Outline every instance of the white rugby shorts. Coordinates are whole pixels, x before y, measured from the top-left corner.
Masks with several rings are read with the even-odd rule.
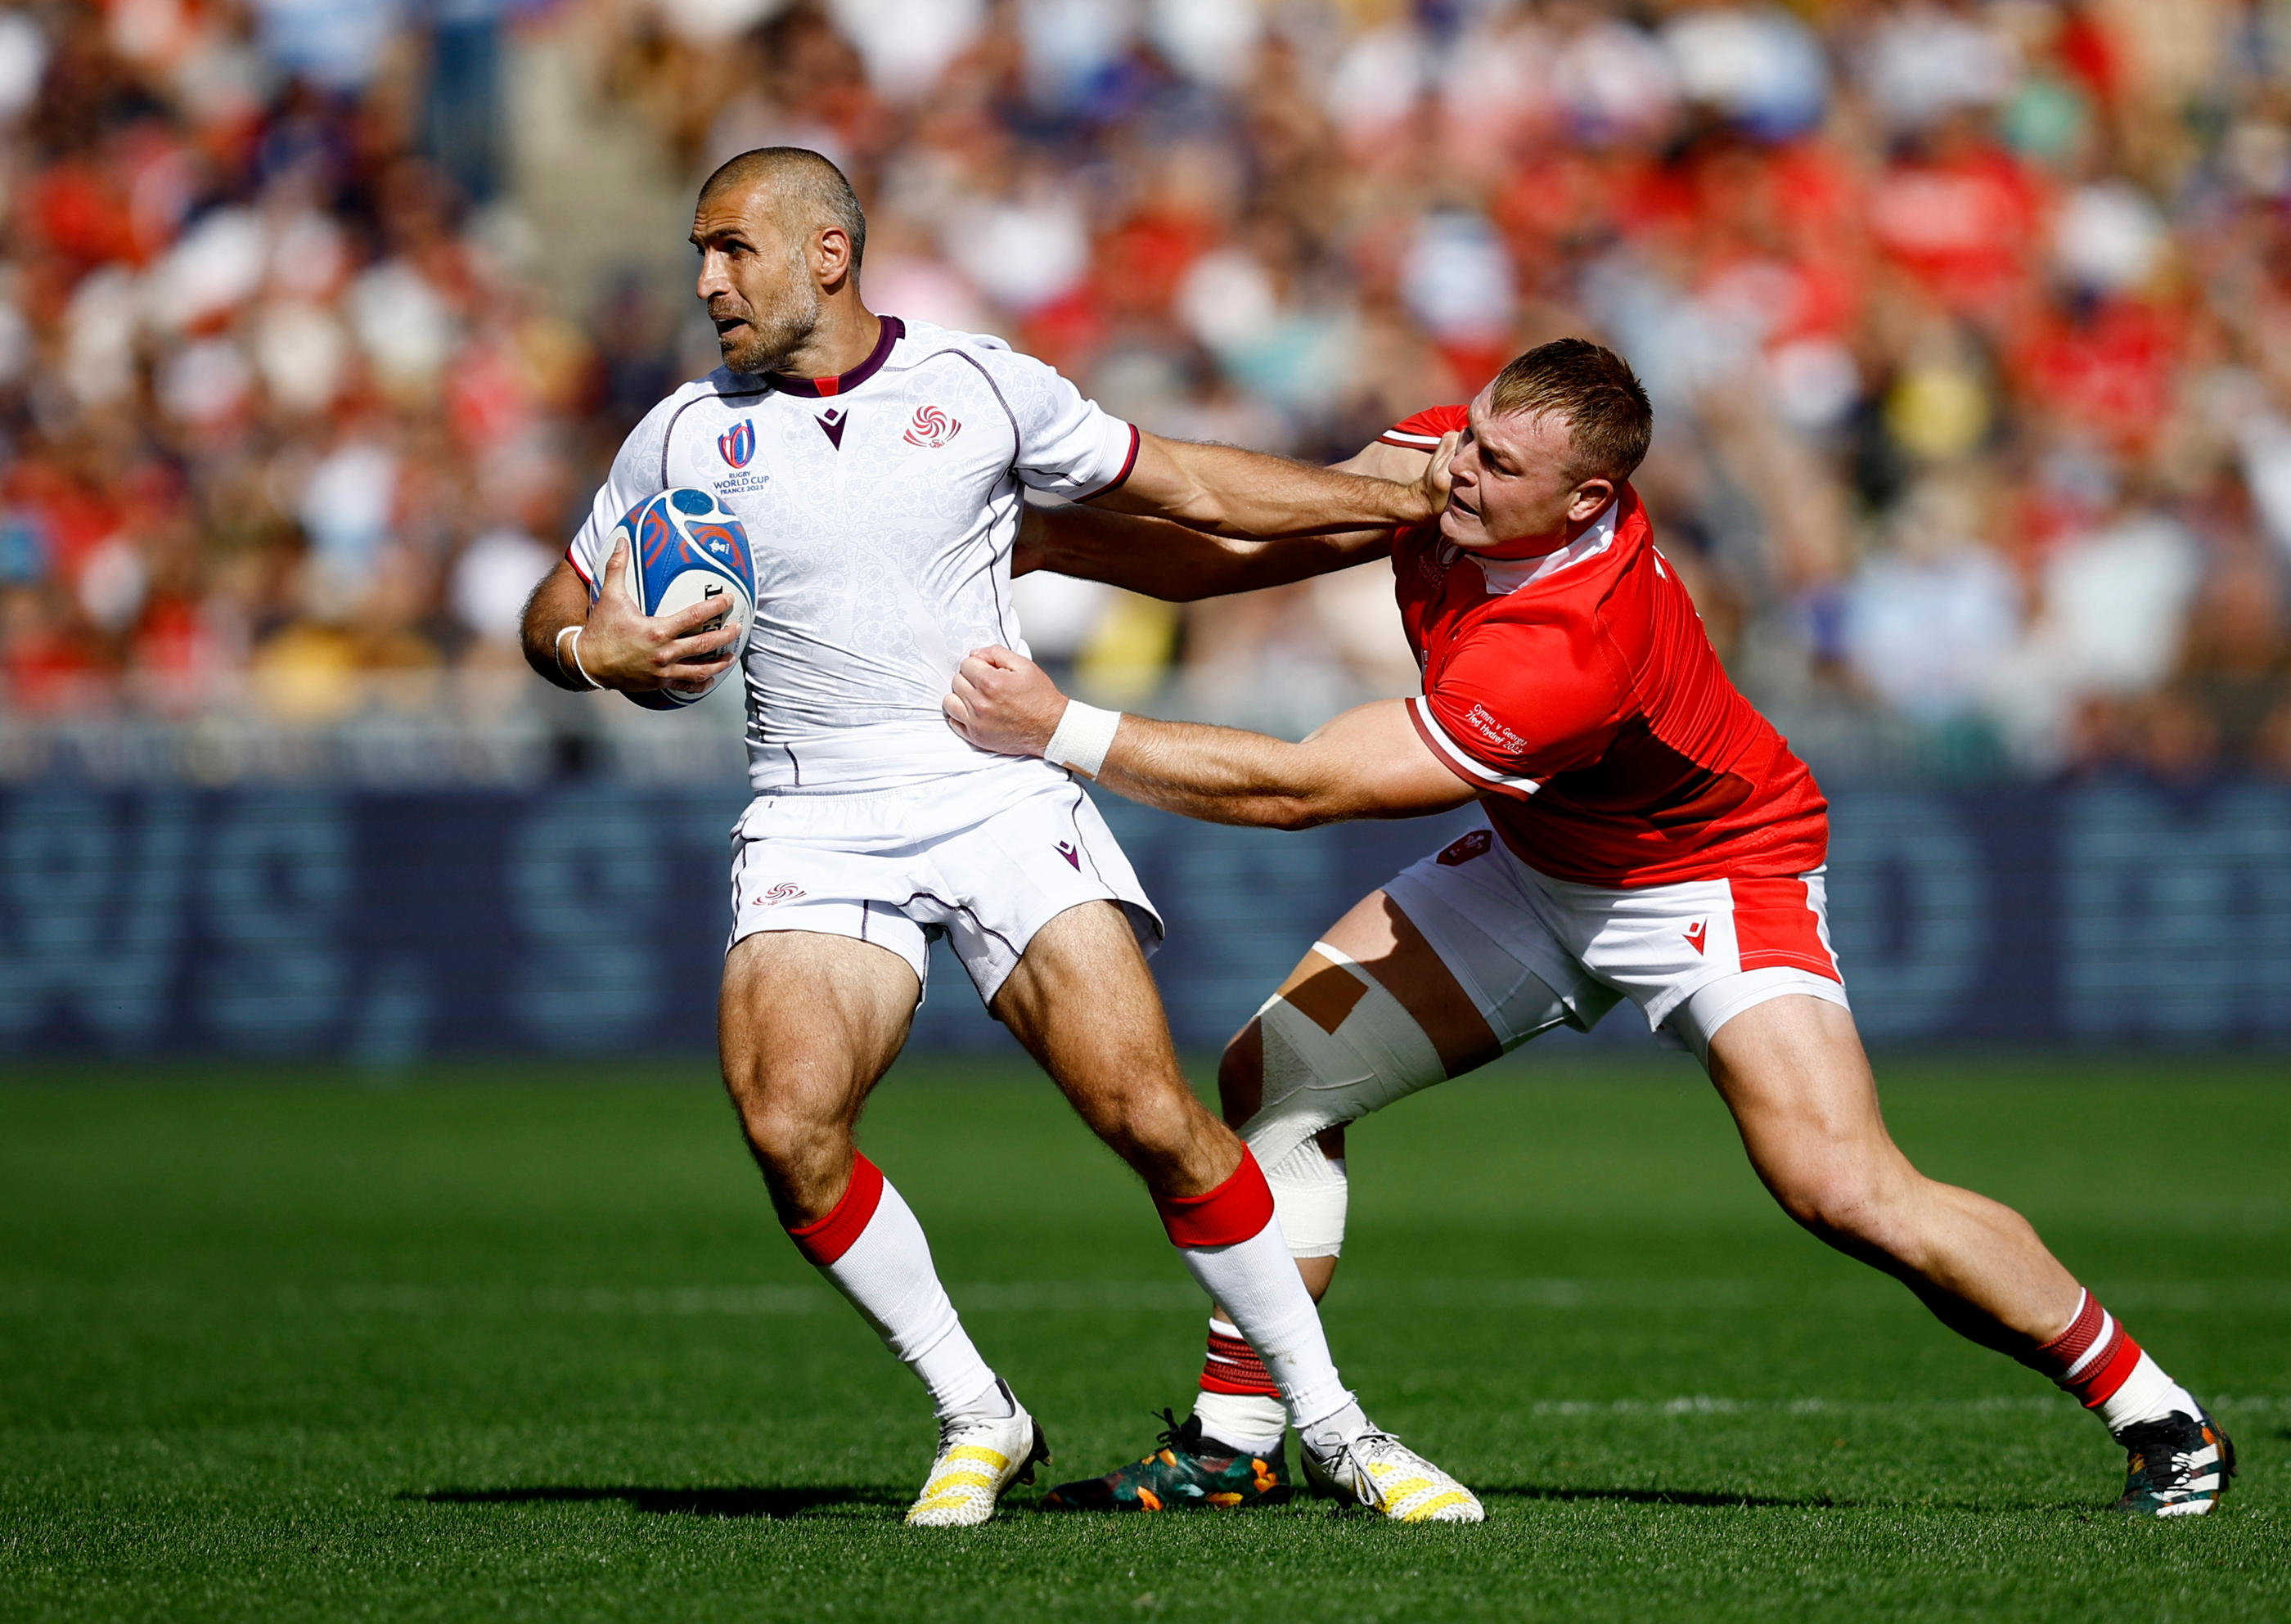
[[[819,932],[872,942],[901,955],[927,985],[929,941],[944,935],[985,1001],[991,1001],[1037,931],[1058,914],[1082,903],[1108,899],[1121,904],[1146,953],[1157,949],[1165,929],[1128,861],[1079,782],[1063,769],[1015,758],[1003,764],[920,784],[874,791],[764,796],[752,803],[733,832],[731,880],[735,922],[727,946],[768,930]]]
[[[1463,986],[1507,1049],[1562,1021],[1586,1032],[1625,998],[1637,1005],[1652,1029],[1707,1061],[1709,1039],[1732,1017],[1776,997],[1803,993],[1850,1008],[1828,932],[1823,871],[1790,878],[1697,880],[1627,889],[1586,886],[1551,879],[1520,861],[1488,827],[1483,825],[1408,867],[1384,888]]]

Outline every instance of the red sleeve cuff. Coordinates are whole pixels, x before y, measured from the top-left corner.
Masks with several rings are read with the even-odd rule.
[[[1528,800],[1542,786],[1539,780],[1523,775],[1508,774],[1481,762],[1466,752],[1439,724],[1424,696],[1419,695],[1406,701],[1408,717],[1424,744],[1456,776],[1476,791],[1500,794],[1519,800]]]

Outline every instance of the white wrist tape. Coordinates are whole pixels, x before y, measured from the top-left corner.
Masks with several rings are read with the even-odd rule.
[[[604,686],[596,680],[586,671],[580,660],[579,640],[585,625],[574,625],[560,629],[557,640],[560,670],[564,667],[567,636],[571,638],[570,651],[572,670],[591,690],[599,689]]]
[[[1051,737],[1043,751],[1043,759],[1053,765],[1073,768],[1096,779],[1121,720],[1121,712],[1105,710],[1069,699]]]

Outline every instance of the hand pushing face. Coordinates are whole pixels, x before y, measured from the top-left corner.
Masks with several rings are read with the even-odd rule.
[[[1583,477],[1576,470],[1570,424],[1559,414],[1491,414],[1487,390],[1470,406],[1471,430],[1449,458],[1450,500],[1439,520],[1443,539],[1468,551],[1531,558],[1565,546],[1615,495],[1615,483],[1603,477]]]

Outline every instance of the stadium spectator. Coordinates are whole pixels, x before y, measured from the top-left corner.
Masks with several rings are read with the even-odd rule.
[[[1417,407],[1466,397],[1515,350],[1564,331],[1604,336],[1639,361],[1665,427],[1638,479],[1727,657],[1771,714],[1883,717],[1887,738],[1985,729],[2028,769],[2291,770],[2286,572],[2291,569],[2291,151],[2285,36],[2231,4],[1901,0],[1804,9],[1748,0],[1188,3],[1184,0],[462,0],[349,6],[337,0],[53,0],[0,15],[0,718],[195,717],[217,710],[326,724],[376,709],[549,703],[493,687],[515,576],[556,539],[633,414],[710,350],[668,266],[608,244],[572,269],[567,233],[609,234],[733,150],[783,140],[826,150],[857,178],[872,214],[869,287],[882,308],[1008,335],[1154,429],[1338,459]],[[1338,584],[1171,617],[1115,596],[1029,589],[1076,680],[1226,720],[1290,726],[1407,681],[1379,593]],[[551,201],[527,110],[550,93],[646,150]]]

